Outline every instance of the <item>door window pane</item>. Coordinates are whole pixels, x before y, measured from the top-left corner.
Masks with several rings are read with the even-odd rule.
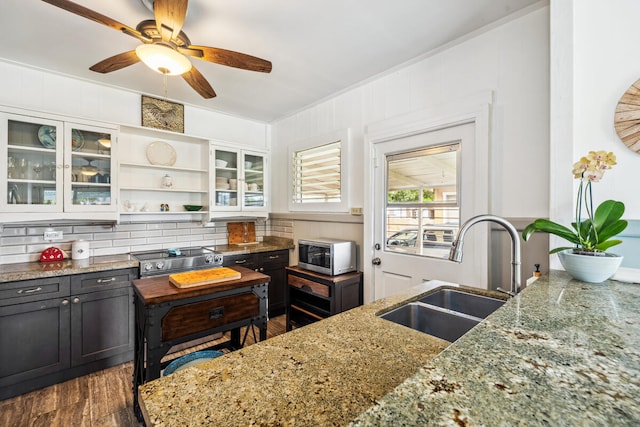
[[[451,244],[458,230],[460,213],[459,204],[459,166],[460,143],[454,143],[445,145],[387,156],[387,197],[385,214],[386,230],[386,250],[401,251],[432,257],[447,257]]]

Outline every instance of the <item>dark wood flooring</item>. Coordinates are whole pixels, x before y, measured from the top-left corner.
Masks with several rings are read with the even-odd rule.
[[[133,362],[120,365],[19,396],[0,401],[0,427],[44,426],[49,427],[123,427],[140,426],[133,412],[132,380]],[[272,337],[285,332],[285,315],[269,319],[267,327],[267,336]],[[189,350],[205,348],[228,339],[228,335],[218,340],[202,344]],[[255,343],[250,331],[245,346]],[[172,353],[168,358],[176,358],[188,351]],[[241,332],[241,337],[244,337],[244,328]]]

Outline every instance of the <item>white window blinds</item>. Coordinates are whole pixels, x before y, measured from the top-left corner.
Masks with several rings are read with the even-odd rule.
[[[293,152],[293,185],[292,200],[293,204],[316,203],[341,203],[341,140],[327,144]]]

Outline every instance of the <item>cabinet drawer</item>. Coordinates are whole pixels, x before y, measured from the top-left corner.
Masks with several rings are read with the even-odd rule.
[[[162,320],[162,340],[167,341],[226,325],[260,316],[260,298],[252,292],[213,299],[172,308]]]
[[[130,286],[132,280],[137,277],[137,269],[119,269],[117,270],[101,271],[101,272],[81,274],[72,276],[71,288],[73,293],[79,293]]]
[[[330,286],[315,282],[304,278],[291,275],[288,275],[288,283],[289,285],[310,293],[325,297],[330,297]]]
[[[0,284],[0,306],[23,303],[33,301],[37,301],[45,299],[66,297],[70,295],[70,280],[68,276],[56,277],[10,282]]]
[[[241,255],[236,255],[224,256],[223,261],[223,266],[240,266],[252,269],[256,268],[260,262],[259,257],[255,254],[243,254]]]
[[[288,250],[283,250],[281,251],[275,251],[264,253],[262,256],[263,265],[265,269],[270,269],[280,267],[284,267],[288,266],[289,261],[289,257]]]

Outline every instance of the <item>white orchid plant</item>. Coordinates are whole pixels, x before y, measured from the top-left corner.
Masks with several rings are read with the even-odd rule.
[[[525,241],[534,233],[538,231],[556,235],[575,245],[570,247],[562,246],[549,251],[553,253],[568,249],[573,249],[575,253],[594,255],[601,255],[611,247],[623,242],[618,239],[612,239],[627,227],[627,221],[621,219],[625,209],[623,202],[612,200],[603,201],[594,211],[593,206],[592,183],[599,182],[603,177],[605,172],[617,164],[615,153],[602,151],[591,151],[573,165],[573,177],[580,180],[576,201],[575,220],[572,224],[572,229],[546,219],[537,219],[523,230],[522,234]],[[587,214],[583,218],[583,212]]]

